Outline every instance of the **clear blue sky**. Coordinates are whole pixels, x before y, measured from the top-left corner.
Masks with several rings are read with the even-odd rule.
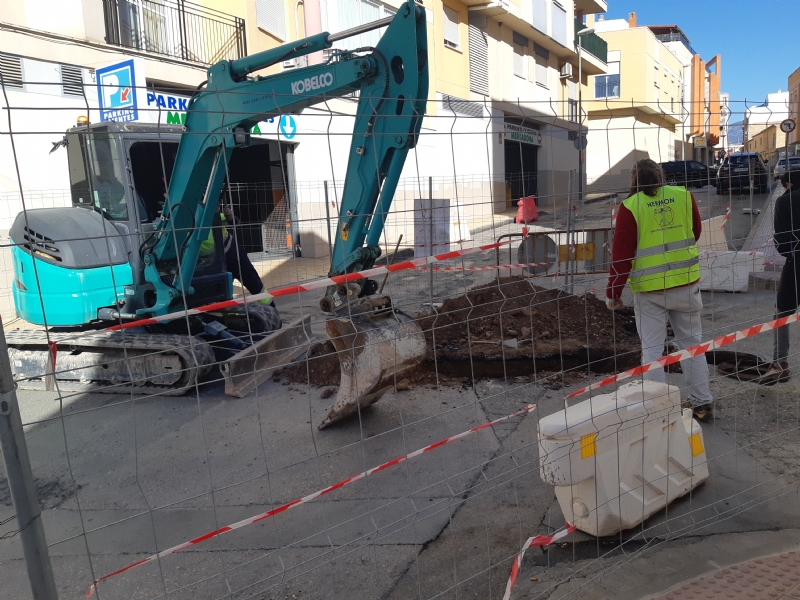
[[[607,19],[626,18],[629,12],[637,12],[637,25],[677,24],[688,37],[694,50],[706,61],[719,53],[722,57],[722,91],[730,94],[731,101],[743,101],[746,97],[748,106],[764,103],[767,93],[787,90],[788,76],[800,66],[800,0],[608,0]]]

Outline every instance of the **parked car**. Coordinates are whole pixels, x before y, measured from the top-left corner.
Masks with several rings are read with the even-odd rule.
[[[732,189],[749,188],[751,180],[758,193],[767,193],[769,174],[765,164],[758,153],[736,153],[727,155],[719,169],[717,177],[717,194],[722,194]]]
[[[774,171],[774,176],[776,179],[782,176],[786,172],[787,168],[787,158],[781,158],[776,165]],[[788,169],[795,169],[800,168],[800,156],[791,156],[790,155]]]
[[[707,185],[711,185],[716,186],[717,182],[716,171],[710,168],[701,162],[689,160],[690,161],[673,161],[661,163],[667,185],[680,185],[681,186],[701,188]]]

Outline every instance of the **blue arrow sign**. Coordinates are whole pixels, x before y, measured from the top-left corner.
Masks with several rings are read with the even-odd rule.
[[[294,139],[297,130],[295,121],[291,115],[282,115],[279,126],[281,134],[288,140]]]

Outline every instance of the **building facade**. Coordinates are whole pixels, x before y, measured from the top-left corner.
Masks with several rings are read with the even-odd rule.
[[[789,118],[793,118],[796,124],[800,119],[800,67],[788,77],[789,109]],[[800,155],[800,133],[797,128],[788,135],[788,143],[791,149],[790,154]]]
[[[71,204],[65,151],[49,151],[80,115],[94,122],[105,118],[180,125],[185,118],[186,101],[204,79],[207,67],[220,60],[239,58],[323,31],[337,32],[395,14],[399,0],[200,0],[196,5],[177,0],[22,0],[0,5],[0,71],[7,91],[3,104],[11,108],[11,129],[0,123],[0,230],[7,229],[21,208],[24,194],[27,208]],[[476,217],[507,209],[518,197],[562,198],[569,188],[570,172],[579,170],[578,73],[584,80],[606,72],[606,43],[597,36],[584,36],[580,65],[575,41],[585,15],[606,12],[605,0],[497,0],[489,3],[470,0],[423,0],[428,27],[429,101],[420,142],[408,158],[386,230],[387,241],[408,230],[409,211],[430,179],[435,198],[444,198]],[[270,168],[237,169],[237,185],[259,190],[251,204],[266,202],[268,213],[243,203],[238,213],[253,230],[247,251],[259,251],[259,229],[266,220],[291,221],[294,249],[309,257],[328,253],[329,214],[336,217],[358,99],[342,97],[291,115],[267,119],[251,131],[260,162],[267,161]],[[99,114],[106,98],[98,90],[98,73],[104,76],[109,66],[129,62],[136,111]],[[261,74],[275,73],[325,61],[328,54],[322,52],[267,68]],[[336,48],[366,47],[376,43],[381,33],[375,31],[337,42]],[[284,211],[276,216],[270,213],[280,205]]]
[[[790,107],[789,103],[790,93],[779,91],[775,93],[768,94],[765,102],[760,105],[746,108],[744,112],[743,131],[743,148],[745,152],[763,152],[768,148],[777,146],[781,151],[785,143],[785,138],[779,127],[782,121],[788,118],[790,113]],[[778,143],[778,136],[782,137]]]
[[[592,100],[587,106],[589,119],[590,141],[587,159],[588,183],[591,190],[600,192],[627,188],[629,181],[629,171],[633,162],[642,158],[650,158],[659,162],[678,160],[699,160],[711,165],[714,158],[713,147],[721,141],[720,100],[721,58],[719,54],[706,63],[694,51],[682,30],[677,25],[639,26],[634,12],[626,19],[609,20],[602,18],[586,20],[608,44],[609,53],[608,74],[594,77],[587,91]]]
[[[589,141],[587,149],[587,169],[589,189],[598,192],[628,188],[630,180],[630,168],[636,160],[649,157],[659,162],[674,160],[676,153],[676,143],[680,142],[681,104],[683,72],[681,63],[647,27],[637,27],[633,13],[628,20],[602,20],[594,23],[595,30],[608,44],[608,74],[594,77],[586,95],[591,100],[584,103],[588,115]]]

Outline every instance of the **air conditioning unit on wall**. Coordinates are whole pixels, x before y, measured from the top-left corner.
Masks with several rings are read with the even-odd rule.
[[[560,71],[560,78],[569,78],[573,77],[573,65],[570,63],[566,63],[561,66]]]

